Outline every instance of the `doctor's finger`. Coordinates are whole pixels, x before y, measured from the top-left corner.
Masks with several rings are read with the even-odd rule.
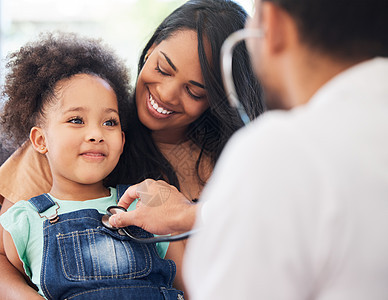
[[[127,212],[123,212],[118,214],[112,215],[109,219],[109,223],[113,226],[118,228],[119,227],[124,227],[134,225],[138,226],[137,225],[139,224],[135,224],[136,217],[136,212],[134,211],[131,211]]]
[[[139,197],[137,190],[138,183],[129,187],[128,188],[119,200],[118,205],[127,209],[132,203],[135,200]]]

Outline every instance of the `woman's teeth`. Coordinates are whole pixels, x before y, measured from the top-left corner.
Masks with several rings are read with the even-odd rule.
[[[151,93],[149,98],[151,105],[155,110],[156,111],[159,113],[167,115],[172,113],[174,111],[169,111],[165,109],[162,107],[160,107],[152,97]]]

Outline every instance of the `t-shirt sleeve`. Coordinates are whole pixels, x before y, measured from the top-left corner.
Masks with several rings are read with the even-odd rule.
[[[161,258],[165,258],[169,245],[169,242],[161,242],[163,243],[158,243],[156,244],[156,248],[158,253]]]
[[[0,216],[0,222],[4,229],[5,230],[10,233],[18,253],[20,259],[23,263],[24,268],[27,275],[31,277],[31,273],[26,253],[29,237],[30,225],[25,205],[26,205],[26,201],[21,201],[9,208],[5,213]]]
[[[49,192],[52,184],[52,178],[50,169],[48,163],[47,158],[33,149],[30,142],[28,141],[16,151],[14,152],[0,168],[0,195],[12,202],[15,203],[20,200],[26,200],[38,195]]]

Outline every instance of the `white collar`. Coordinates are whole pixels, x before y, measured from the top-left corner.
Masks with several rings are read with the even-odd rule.
[[[388,74],[388,58],[377,57],[372,59],[359,63],[338,74],[320,88],[309,101],[309,105],[320,105],[320,102],[325,102],[337,99],[340,94],[342,96],[352,94],[351,97],[361,97],[365,94],[372,95],[379,95],[384,94],[388,96],[388,86],[387,82]]]

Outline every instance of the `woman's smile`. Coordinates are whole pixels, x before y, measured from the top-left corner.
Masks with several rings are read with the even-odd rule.
[[[156,118],[161,119],[165,119],[171,117],[171,113],[172,114],[176,112],[167,108],[166,109],[166,105],[162,104],[156,97],[152,95],[150,91],[148,89],[147,106],[148,110],[151,115]]]

